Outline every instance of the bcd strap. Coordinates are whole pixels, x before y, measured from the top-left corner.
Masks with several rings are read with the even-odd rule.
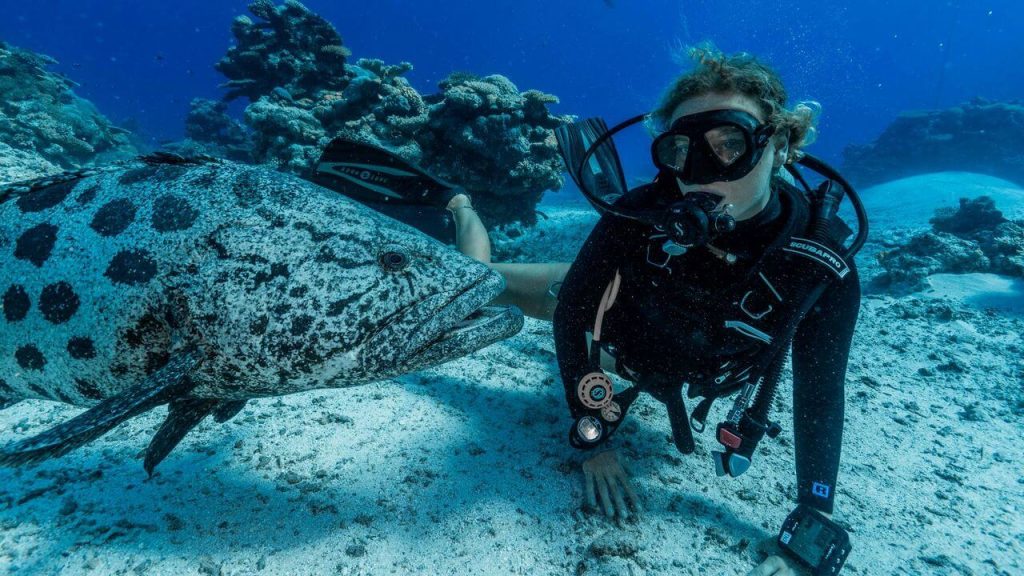
[[[687,415],[687,411],[682,394],[682,386],[669,381],[658,375],[648,375],[643,377],[636,387],[643,389],[665,405],[669,419],[674,443],[678,450],[684,454],[689,454],[695,451],[695,444]]]

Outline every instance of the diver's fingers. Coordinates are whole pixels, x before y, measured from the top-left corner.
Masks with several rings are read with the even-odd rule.
[[[624,474],[619,479],[626,493],[626,497],[637,513],[641,512],[643,509],[641,502],[631,484],[629,477]]]
[[[791,576],[793,573],[785,562],[779,556],[771,556],[748,573],[747,576]]]
[[[594,476],[593,472],[585,469],[585,491],[586,501],[589,507],[594,510],[598,510],[598,505],[596,499]]]
[[[614,475],[610,475],[609,480],[610,490],[613,497],[616,510],[618,515],[624,519],[629,517],[630,513],[623,496],[621,477]]]
[[[596,481],[599,489],[600,497],[604,510],[606,516],[610,517],[614,517],[614,510],[612,506],[612,501],[609,494],[608,480],[607,475],[601,474],[597,476]]]

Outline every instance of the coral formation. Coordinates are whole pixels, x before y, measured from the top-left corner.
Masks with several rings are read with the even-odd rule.
[[[36,156],[43,162],[62,168],[71,168],[129,158],[137,153],[130,142],[127,131],[115,126],[95,109],[91,103],[73,93],[74,82],[45,68],[56,62],[51,58],[0,43],[0,114],[0,140],[11,148],[20,151],[23,158]],[[38,160],[28,160],[43,167]]]
[[[248,7],[260,24],[245,16],[237,18],[232,30],[238,42],[216,66],[229,78],[227,98],[246,97],[251,101],[245,111],[245,121],[252,132],[252,158],[301,175],[309,175],[324,146],[334,137],[345,137],[386,147],[443,178],[463,186],[475,197],[482,216],[489,224],[536,221],[535,206],[545,190],[562,187],[562,167],[553,130],[568,118],[551,115],[546,107],[558,99],[532,89],[521,93],[511,81],[500,75],[482,77],[456,72],[440,83],[441,93],[421,95],[404,76],[413,66],[407,62],[391,65],[375,59],[360,59],[352,64],[337,32],[330,24],[293,0],[276,7],[268,0],[259,0]]]
[[[256,23],[246,15],[236,17],[231,29],[238,43],[214,66],[230,80],[223,86],[229,90],[226,99],[231,99],[242,96],[255,100],[279,87],[285,89],[296,98],[311,96],[314,91],[343,85],[345,81],[342,71],[349,52],[332,25],[297,1],[287,0],[279,7],[270,0],[256,0],[249,5],[249,11],[263,22]]]
[[[850,146],[844,151],[844,172],[856,185],[869,185],[923,173],[944,171],[953,169],[994,175],[1024,185],[1024,105],[1020,102],[993,102],[977,99],[964,105],[943,110],[903,114],[893,122],[872,145]]]
[[[32,152],[16,149],[0,141],[0,187],[7,184],[49,175],[62,171],[60,168],[49,162],[41,156]]]
[[[167,146],[168,149],[183,156],[202,154],[226,158],[237,161],[252,162],[252,141],[250,133],[246,127],[227,113],[227,103],[201,98],[196,98],[191,101],[185,127],[187,140]]]
[[[939,209],[931,220],[933,230],[913,236],[905,245],[879,254],[879,262],[886,271],[874,279],[876,285],[917,291],[925,287],[925,280],[928,275],[943,272],[952,273],[987,272],[1024,278],[1024,221],[1012,221],[1005,219],[989,197],[982,196],[974,200],[962,198],[958,209]]]

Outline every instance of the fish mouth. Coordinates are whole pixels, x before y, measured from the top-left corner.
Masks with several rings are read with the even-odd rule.
[[[488,304],[504,290],[505,284],[501,275],[488,269],[485,274],[461,288],[431,295],[405,310],[401,319],[377,336],[376,341],[396,337],[405,345],[393,347],[394,353],[387,361],[393,372],[402,373],[432,367],[469,354],[496,342],[514,335],[520,331],[524,322],[522,311],[517,306],[493,306]]]

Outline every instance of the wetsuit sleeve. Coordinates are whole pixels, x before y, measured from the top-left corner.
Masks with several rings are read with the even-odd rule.
[[[850,262],[851,269],[847,277],[830,285],[810,313],[800,324],[794,337],[792,350],[795,452],[798,494],[798,502],[832,514],[840,457],[844,418],[844,397],[845,379],[850,347],[859,309],[861,292],[858,274],[854,264]]]
[[[553,329],[557,358],[568,405],[574,418],[579,416],[579,406],[573,401],[577,382],[591,370],[585,332],[592,329],[598,307],[604,291],[631,249],[635,249],[642,235],[640,224],[616,216],[604,215],[590,234],[567,273],[559,290],[558,301],[553,317]]]

